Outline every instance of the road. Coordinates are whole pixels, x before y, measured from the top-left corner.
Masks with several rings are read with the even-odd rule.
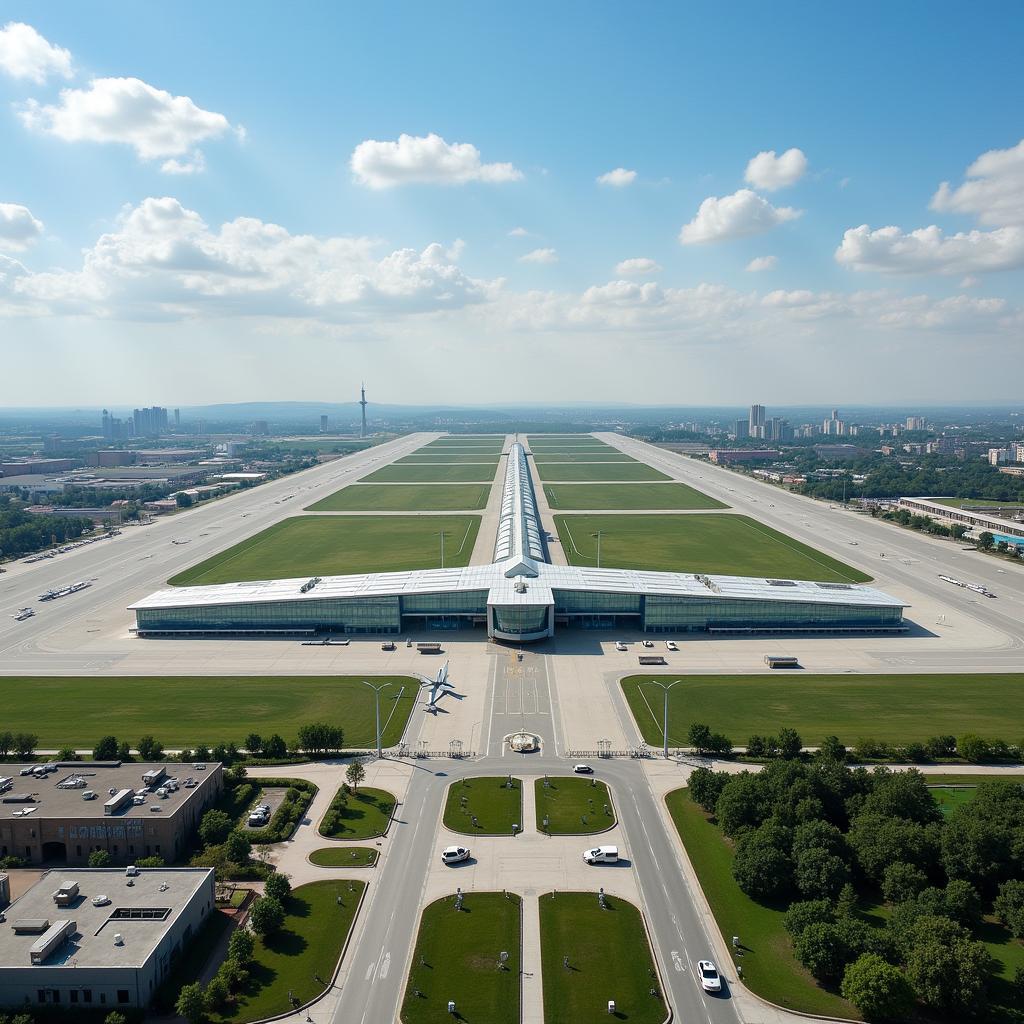
[[[126,526],[120,535],[32,565],[14,563],[0,579],[0,674],[68,674],[83,671],[112,671],[133,646],[125,643],[128,627],[134,623],[126,605],[165,585],[168,578],[177,572],[255,534],[287,516],[301,514],[304,508],[384,464],[406,455],[439,435],[416,433],[154,521],[148,526]],[[82,580],[94,581],[90,589],[42,604],[37,599],[41,593]],[[10,615],[23,605],[35,608],[35,617],[19,622]]]

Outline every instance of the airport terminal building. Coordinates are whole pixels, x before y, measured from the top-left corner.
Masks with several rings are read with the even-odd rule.
[[[904,631],[904,603],[874,588],[852,584],[553,565],[549,562],[525,452],[517,442],[508,455],[493,563],[457,568],[266,581],[163,589],[132,605],[139,637],[352,634],[407,634],[430,629],[481,628],[493,639],[523,643],[553,636],[558,625],[602,629],[634,629],[652,633],[708,632],[713,633],[887,633]]]

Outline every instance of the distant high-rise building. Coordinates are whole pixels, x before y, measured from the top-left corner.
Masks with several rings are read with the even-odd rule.
[[[737,440],[749,437],[749,422],[739,419],[735,421],[733,432]]]
[[[111,432],[112,428],[112,420],[109,412],[107,409],[103,409],[102,414],[102,434],[105,439],[109,439],[113,436]]]
[[[765,406],[755,404],[750,407],[748,422],[748,432],[750,437],[761,438],[765,437]]]
[[[1006,448],[992,448],[988,450],[988,461],[990,465],[995,466],[1005,463],[1008,460],[1009,452]]]
[[[320,415],[320,433],[323,434],[328,432],[328,415]]]
[[[180,409],[175,407],[174,412],[174,422],[176,430],[180,428]]]
[[[909,431],[918,431],[926,429],[926,424],[925,417],[921,416],[908,416],[906,419],[906,429]]]
[[[132,418],[134,426],[134,432],[136,436],[159,436],[168,430],[168,416],[166,408],[153,406],[148,408],[134,409]]]
[[[361,397],[360,401],[361,411],[361,431],[360,436],[365,438],[367,435],[366,408],[367,405],[365,389],[365,383],[361,387]]]
[[[197,419],[196,428],[196,434],[203,437],[207,432],[207,425],[205,419]]]

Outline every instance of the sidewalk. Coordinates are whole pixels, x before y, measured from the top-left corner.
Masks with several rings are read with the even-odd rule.
[[[526,889],[522,896],[522,991],[521,1024],[544,1024],[542,976],[541,967],[541,948],[538,893],[533,889]]]

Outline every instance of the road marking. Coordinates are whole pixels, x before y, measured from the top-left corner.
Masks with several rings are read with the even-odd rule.
[[[385,956],[379,972],[379,976],[380,980],[384,980],[387,976],[389,971],[391,956],[389,951]]]
[[[673,950],[671,953],[671,957],[674,967],[677,972],[682,972],[686,969],[678,951]]]

